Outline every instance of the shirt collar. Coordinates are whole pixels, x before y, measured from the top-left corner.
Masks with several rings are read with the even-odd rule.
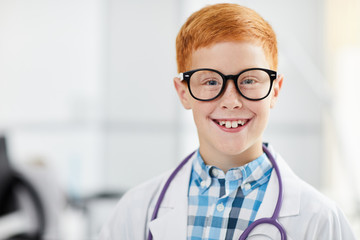
[[[265,183],[269,180],[272,168],[272,165],[270,161],[267,157],[265,153],[256,159],[242,166],[230,169],[226,174],[220,169],[215,166],[207,165],[204,162],[200,154],[199,149],[195,154],[195,158],[193,162],[193,171],[194,171],[200,186],[203,188],[203,191],[207,190],[211,185],[213,179],[226,179],[224,180],[232,183],[237,182],[236,185],[237,187],[241,186],[244,194],[246,195],[256,188]]]

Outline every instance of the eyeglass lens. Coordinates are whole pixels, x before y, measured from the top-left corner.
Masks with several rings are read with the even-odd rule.
[[[224,87],[224,80],[222,76],[218,73],[214,71],[208,70],[200,70],[194,73],[193,73],[190,79],[190,89],[193,95],[197,98],[203,100],[209,100],[214,98],[219,95]],[[243,72],[236,80],[238,88],[244,97],[256,100],[265,97],[268,93],[270,89],[271,85],[271,81],[268,73],[262,70],[251,70]]]

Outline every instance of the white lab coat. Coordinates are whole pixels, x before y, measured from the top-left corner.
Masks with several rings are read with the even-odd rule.
[[[187,195],[192,161],[190,160],[178,174],[171,184],[162,203],[157,219],[150,221],[158,196],[164,184],[171,172],[166,173],[131,190],[121,198],[114,213],[100,233],[100,240],[146,240],[150,228],[154,240],[185,240],[187,236]],[[278,164],[283,180],[284,197],[279,217],[279,221],[286,231],[288,240],[351,240],[356,239],[348,223],[340,209],[331,201],[296,176],[280,156],[272,152]],[[278,191],[278,184],[277,175],[273,171],[263,201],[255,219],[272,216],[277,201]],[[277,229],[271,225],[263,224],[255,228],[250,234],[248,239],[280,239],[280,235]]]

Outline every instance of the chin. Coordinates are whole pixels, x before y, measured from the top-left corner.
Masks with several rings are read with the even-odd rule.
[[[247,144],[249,143],[235,143],[233,142],[229,144],[222,144],[218,146],[217,150],[224,155],[231,157],[241,156],[242,155],[247,158],[253,158],[255,159],[260,153],[261,155],[262,148],[257,146],[261,146],[261,142],[259,143]]]
[[[231,144],[223,145],[223,144],[218,147],[218,151],[225,155],[231,156],[235,156],[240,155],[245,152],[248,148],[246,145],[242,144]]]

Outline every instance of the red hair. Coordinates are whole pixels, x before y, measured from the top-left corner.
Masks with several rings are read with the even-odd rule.
[[[253,10],[237,4],[215,4],[203,8],[192,14],[181,28],[176,39],[176,53],[178,72],[184,72],[190,70],[192,52],[200,48],[207,47],[218,42],[229,41],[249,41],[260,45],[263,49],[266,57],[272,69],[276,71],[278,62],[277,57],[277,43],[276,36],[270,24],[263,19],[260,15]]]

